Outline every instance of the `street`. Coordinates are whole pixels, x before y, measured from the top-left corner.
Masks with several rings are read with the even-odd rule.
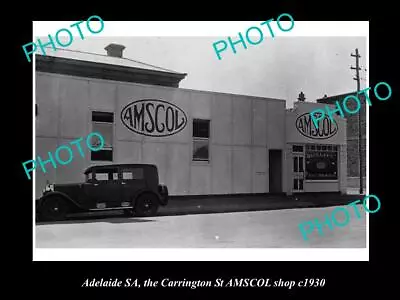
[[[362,215],[362,219],[357,219],[352,208],[349,210],[351,217],[347,227],[335,227],[332,232],[327,225],[323,227],[324,236],[319,236],[316,229],[309,236],[309,241],[304,241],[297,224],[318,218],[322,224],[326,213],[330,214],[335,207],[279,210],[248,212],[224,213],[175,216],[163,216],[147,218],[128,218],[118,217],[72,220],[57,223],[36,225],[36,248],[43,248],[239,248],[366,248],[366,214],[362,206],[358,205]]]

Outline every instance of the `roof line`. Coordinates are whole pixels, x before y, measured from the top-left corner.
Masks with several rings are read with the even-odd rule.
[[[326,97],[318,98],[317,99],[317,100],[326,99],[332,98],[335,97],[339,97],[347,95],[355,94],[358,92],[356,91],[352,91],[354,92],[349,92],[336,95],[328,96],[325,98]]]
[[[145,65],[157,68],[163,70],[173,73],[180,74],[186,74],[184,73],[180,73],[176,71],[153,65],[139,61],[123,57],[115,57],[113,58],[118,58],[122,59],[127,60]],[[107,55],[89,52],[79,50],[65,49],[60,48],[56,48],[56,50],[70,51],[71,52],[81,53],[94,55],[106,57],[112,57]],[[53,49],[55,48],[49,47],[44,47],[49,49]]]

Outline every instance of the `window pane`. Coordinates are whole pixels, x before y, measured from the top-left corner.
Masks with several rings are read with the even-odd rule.
[[[92,180],[92,173],[89,173],[88,176],[88,180]]]
[[[303,179],[299,179],[299,190],[303,190]]]
[[[110,148],[108,149],[112,148],[113,142],[113,125],[111,124],[97,123],[93,123],[92,130],[93,132],[97,132],[101,134],[104,140],[104,144],[103,148],[105,149]],[[94,147],[101,145],[100,139],[96,136],[91,137],[91,143],[94,144]]]
[[[113,151],[111,150],[101,150],[99,151],[95,151],[97,152],[92,151],[90,152],[91,154],[91,160],[94,161],[113,161]]]
[[[209,148],[208,141],[207,141],[198,140],[193,142],[193,160],[209,160]]]
[[[144,175],[143,168],[136,168],[132,170],[133,178],[133,179],[138,180],[144,179]]]
[[[113,119],[114,119],[113,113],[105,112],[92,112],[92,121],[103,122],[113,123]]]
[[[126,180],[140,180],[144,179],[144,172],[143,168],[133,168],[135,169],[124,170],[122,174],[123,174],[123,179]]]
[[[107,181],[108,179],[108,173],[96,173],[95,176],[96,180],[101,181]]]
[[[124,171],[122,174],[123,180],[131,180],[133,179],[133,175],[132,172]]]
[[[196,119],[194,120],[193,121],[193,137],[205,138],[209,138],[209,120],[200,120]]]
[[[299,157],[299,172],[304,172],[303,163],[303,157]]]
[[[325,151],[306,151],[306,179],[311,180],[337,180],[338,178],[337,174],[338,168],[337,164],[338,164],[337,152]]]
[[[298,172],[298,157],[294,157],[294,172]]]
[[[293,184],[293,188],[294,190],[298,190],[298,179],[294,179]]]
[[[295,145],[293,145],[293,152],[303,152],[303,146]]]
[[[118,173],[113,173],[113,180],[118,180]]]

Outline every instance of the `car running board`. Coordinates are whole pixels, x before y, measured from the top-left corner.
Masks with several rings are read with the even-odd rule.
[[[133,207],[131,206],[122,206],[120,207],[105,208],[101,208],[89,209],[89,211],[101,211],[114,210],[129,209],[133,209]]]

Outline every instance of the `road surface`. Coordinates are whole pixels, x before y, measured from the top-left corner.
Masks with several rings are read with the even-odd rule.
[[[322,222],[326,213],[330,214],[335,207],[321,208],[295,209],[249,212],[227,213],[175,216],[165,216],[146,218],[127,218],[117,217],[80,220],[74,220],[51,224],[42,224],[36,225],[36,248],[43,248],[239,248],[366,248],[366,213],[360,205],[361,219],[356,218],[352,208],[348,209],[351,216],[347,227],[335,227],[332,232],[326,225],[324,229],[324,236],[319,236],[316,229],[309,236],[309,241],[304,241],[297,224],[317,218]],[[341,214],[337,214],[340,223]]]

